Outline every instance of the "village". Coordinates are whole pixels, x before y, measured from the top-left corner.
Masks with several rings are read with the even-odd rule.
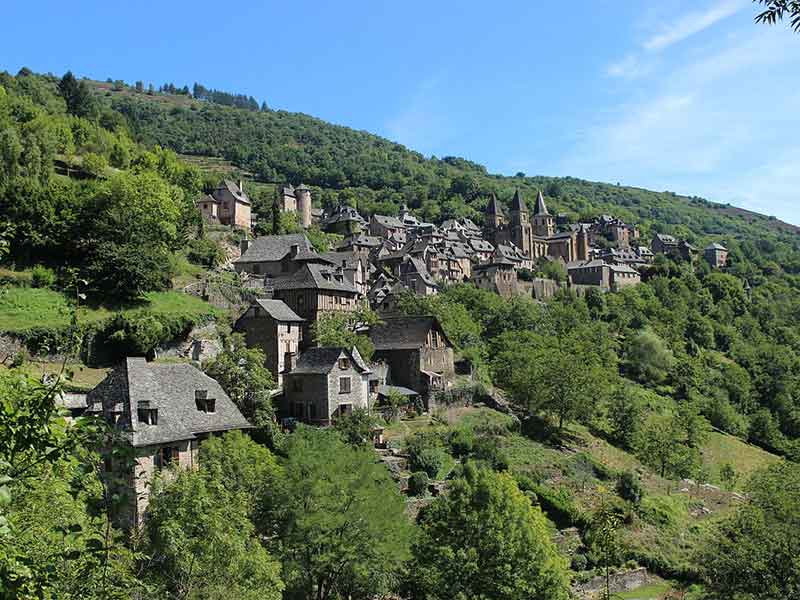
[[[304,233],[245,238],[230,266],[255,298],[234,323],[234,330],[244,335],[247,345],[261,350],[278,389],[273,398],[281,426],[289,430],[299,423],[325,427],[359,409],[381,413],[395,399],[429,413],[435,408],[437,397],[454,386],[458,369],[452,345],[436,316],[400,314],[396,306],[403,293],[430,297],[449,284],[468,283],[508,298],[521,294],[543,302],[564,288],[581,295],[592,289],[610,293],[641,282],[641,273],[660,253],[691,262],[699,252],[686,241],[658,233],[646,246],[637,227],[605,214],[587,223],[569,223],[563,216],[551,214],[540,191],[530,209],[518,190],[505,208],[494,194],[488,201],[483,229],[469,219],[447,220],[438,225],[421,221],[403,204],[397,216],[373,214],[368,221],[349,205],[325,211],[313,207],[310,188],[287,185],[278,188],[272,214],[292,213],[305,230],[313,225],[342,238],[340,246],[319,253]],[[146,514],[151,483],[155,474],[168,465],[196,467],[202,440],[221,432],[252,427],[219,385],[192,364],[149,363],[142,357],[130,357],[76,405],[89,414],[100,414],[126,434],[138,457],[128,479],[135,499],[127,515],[129,525],[141,525]],[[368,363],[355,347],[319,347],[314,341],[314,325],[326,314],[353,314],[366,304],[379,315],[380,322],[362,327],[376,351]],[[252,204],[241,183],[223,179],[214,191],[195,202],[205,221],[250,232]],[[703,250],[703,257],[713,269],[726,266],[727,250],[716,242]],[[567,276],[563,281],[533,276],[548,261],[560,265]],[[375,446],[382,446],[381,427],[374,431]]]

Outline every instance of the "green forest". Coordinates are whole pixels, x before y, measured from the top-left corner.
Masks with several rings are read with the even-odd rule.
[[[22,341],[23,348],[0,366],[0,598],[350,598],[477,599],[570,598],[570,584],[641,565],[658,578],[660,598],[792,599],[800,588],[800,465],[800,238],[794,225],[703,199],[571,178],[495,175],[467,159],[426,157],[391,141],[296,113],[272,110],[243,95],[167,84],[158,91],[141,85],[35,74],[25,69],[14,75],[0,72],[0,335]],[[224,260],[224,245],[238,242],[237,233],[213,231],[201,221],[193,200],[213,189],[223,172],[247,179],[262,234],[297,231],[295,223],[272,225],[273,185],[307,183],[319,205],[352,204],[363,214],[397,214],[402,203],[427,222],[467,216],[480,225],[490,193],[507,202],[517,188],[530,202],[541,189],[551,210],[577,220],[609,213],[639,227],[645,241],[657,232],[676,235],[698,246],[722,240],[731,253],[724,271],[659,255],[640,285],[609,294],[560,292],[545,304],[520,296],[509,300],[465,282],[431,297],[403,296],[403,313],[437,315],[460,358],[469,361],[481,390],[501,389],[515,408],[513,415],[482,408],[383,423],[389,437],[410,454],[409,492],[402,494],[365,440],[375,421],[359,413],[327,430],[301,427],[289,436],[277,430],[269,395],[275,385],[260,354],[232,335],[221,357],[205,365],[256,427],[246,435],[233,432],[202,445],[202,468],[159,481],[145,528],[131,535],[111,525],[122,502],[102,473],[102,449],[115,446],[115,431],[89,418],[67,426],[56,400],[61,392],[82,388],[80,379],[129,355],[147,354],[200,322],[230,327],[232,316],[180,290]],[[50,355],[70,355],[57,377],[41,381],[33,367]],[[431,498],[428,480],[448,480],[448,492]],[[342,323],[335,335],[358,342]],[[327,240],[314,230],[315,245]]]

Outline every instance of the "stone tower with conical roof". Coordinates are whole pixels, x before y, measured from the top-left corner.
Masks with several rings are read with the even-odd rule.
[[[533,234],[540,237],[552,237],[555,233],[555,217],[549,213],[547,208],[541,191],[539,190],[533,214]]]

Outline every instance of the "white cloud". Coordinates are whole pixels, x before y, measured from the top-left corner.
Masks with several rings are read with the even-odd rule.
[[[617,77],[627,79],[633,79],[641,77],[648,74],[652,71],[653,66],[651,62],[645,61],[639,56],[635,54],[629,54],[621,60],[609,65],[606,70],[606,74],[612,77]]]
[[[722,20],[736,13],[746,4],[741,0],[724,0],[703,11],[693,11],[682,16],[674,22],[663,27],[661,31],[653,35],[643,43],[643,47],[649,51],[662,50],[710,27]]]

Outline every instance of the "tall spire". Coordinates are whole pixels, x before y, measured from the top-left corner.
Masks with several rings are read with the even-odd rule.
[[[511,203],[511,211],[527,212],[527,208],[520,195],[519,189],[516,189],[514,196]]]
[[[538,192],[538,193],[536,202],[533,215],[550,215],[547,208],[541,191]]]
[[[489,215],[503,215],[503,212],[499,204],[495,193],[491,193],[490,199],[485,212]]]

